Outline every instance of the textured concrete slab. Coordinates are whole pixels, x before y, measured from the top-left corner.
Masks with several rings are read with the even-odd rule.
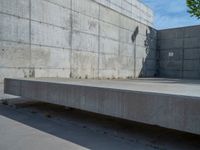
[[[200,134],[200,126],[199,128],[200,121],[199,117],[200,113],[200,81],[196,80],[178,80],[156,79],[125,80],[120,81],[98,80],[80,80],[66,79],[44,78],[38,79],[5,79],[5,87],[4,91],[5,93],[23,97],[66,106],[79,109],[106,115],[144,123],[156,125],[164,127],[197,134]]]

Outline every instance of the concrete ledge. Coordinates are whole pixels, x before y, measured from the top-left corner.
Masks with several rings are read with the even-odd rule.
[[[200,134],[200,92],[194,92],[199,90],[200,86],[197,81],[193,82],[175,82],[170,81],[166,83],[162,80],[156,80],[156,82],[149,80],[123,81],[115,81],[75,80],[71,81],[71,80],[37,79],[5,79],[5,84],[4,91],[5,93],[23,97],[66,106],[88,111],[125,119],[168,128],[179,130],[196,134]],[[171,91],[170,95],[170,86],[177,89],[177,91]],[[186,87],[192,91],[195,91],[187,94]],[[158,91],[160,86],[160,90],[166,86],[167,92],[163,90]],[[157,91],[152,91],[153,87],[157,87]],[[141,90],[143,86],[144,90]]]

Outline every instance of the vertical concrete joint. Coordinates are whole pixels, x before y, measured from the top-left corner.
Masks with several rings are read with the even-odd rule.
[[[100,24],[101,26],[100,19],[100,4],[98,4],[99,8],[98,17],[98,55],[97,53],[98,57],[97,55],[98,59],[97,66],[98,64],[97,68],[98,66],[97,71],[97,77],[99,80],[100,76],[99,78],[100,70],[100,32],[101,28]]]

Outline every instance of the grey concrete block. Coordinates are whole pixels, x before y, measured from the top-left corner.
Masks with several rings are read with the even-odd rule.
[[[186,38],[195,37],[199,37],[200,33],[200,26],[199,25],[197,26],[193,26],[184,28],[184,37]]]
[[[105,7],[100,6],[100,19],[106,22],[119,26],[119,17],[120,17],[119,13],[118,13],[114,11],[110,11],[110,9]]]
[[[13,16],[2,14],[0,14],[1,21],[0,22],[0,39],[3,40],[8,40],[12,41],[28,43],[29,41],[29,21],[25,19],[19,18]]]
[[[184,41],[184,48],[200,48],[200,37],[194,37],[190,38],[185,38]]]
[[[58,27],[52,26],[45,24],[36,22],[32,22],[31,25],[31,33],[32,31],[31,38],[33,44],[48,46],[63,48],[70,48],[70,32],[69,30],[65,30]]]
[[[199,70],[197,71],[198,70],[186,71],[186,69],[183,73],[183,77],[185,78],[192,79],[200,79],[200,71]]]
[[[200,60],[196,59],[198,60],[184,60],[184,70],[187,71],[200,71]]]
[[[7,67],[9,68],[0,68],[0,83],[2,83],[5,77],[11,78],[15,77],[18,78],[24,78],[29,77],[30,73],[30,70],[26,68],[11,68]]]
[[[71,0],[47,0],[53,4],[61,6],[68,8],[70,8],[71,4]],[[35,0],[31,0],[33,1]]]
[[[119,52],[120,56],[134,56],[134,45],[133,44],[121,43],[120,44]]]
[[[179,38],[180,39],[174,39],[160,40],[158,42],[158,47],[160,50],[173,49],[183,48],[184,47],[184,43],[183,39]]]
[[[33,0],[31,6],[31,19],[41,22],[43,22],[47,23],[51,25],[55,25],[59,27],[62,27],[68,29],[70,28],[70,10],[63,7],[59,5],[55,5],[54,3],[50,3],[49,1],[41,0]]]
[[[119,37],[120,35],[119,39],[122,43],[123,42],[130,44],[133,44],[132,37],[133,33],[135,32],[133,31],[132,31],[125,29],[120,28],[119,33]]]
[[[72,69],[72,76],[76,78],[80,78],[78,77],[85,78],[95,78],[99,75],[97,75],[98,65],[98,55],[96,53],[86,52],[77,51],[73,51],[72,56],[72,65],[71,63]]]
[[[119,69],[128,70],[132,70],[133,72],[134,68],[134,57],[132,56],[120,56],[119,61],[119,65],[120,63],[119,68]]]
[[[175,28],[177,29],[172,29],[162,30],[158,32],[158,39],[162,40],[173,39],[178,39],[183,37],[184,35],[184,29],[182,28]]]
[[[119,42],[117,41],[106,38],[100,38],[100,53],[107,54],[109,54],[118,55],[119,51]]]
[[[79,13],[84,14],[97,18],[99,17],[99,5],[92,0],[86,0],[82,1],[78,0],[72,0],[72,9],[79,12]]]
[[[19,17],[29,18],[29,1],[25,0],[14,0],[16,1],[10,0],[1,0],[0,5],[0,12],[7,13],[12,15],[21,16]]]
[[[72,40],[72,49],[76,50],[83,51],[98,52],[98,45],[99,41],[98,40],[98,36],[97,36],[90,34],[79,32],[73,31]]]
[[[160,69],[165,69],[171,71],[173,70],[178,71],[182,70],[182,61],[180,60],[164,60],[160,61],[160,62],[159,66],[160,64]]]
[[[62,78],[70,78],[70,69],[66,68],[34,68],[34,76],[39,78],[42,77],[47,77]]]
[[[196,48],[197,49],[184,49],[184,58],[187,59],[200,59],[200,49]]]
[[[102,22],[100,22],[100,35],[104,37],[108,37],[111,38],[115,40],[119,40],[119,27],[117,27],[108,23]]]
[[[173,77],[173,72],[170,74],[169,72],[176,68],[177,70],[180,66],[181,73],[181,77],[186,78],[196,78],[194,79],[200,78],[198,71],[199,69],[200,51],[199,49],[200,45],[199,30],[199,26],[190,26],[192,27],[187,27],[171,29],[164,30],[158,31],[158,50],[160,57],[159,56],[160,62],[160,68],[165,70],[165,72],[171,76],[169,77]],[[174,62],[175,62],[179,61],[183,63],[181,65],[176,63],[174,65]],[[178,77],[175,73],[174,77]],[[170,64],[170,66],[167,65]],[[194,73],[191,72],[194,71]]]
[[[173,70],[162,68],[164,69],[160,68],[159,71],[159,73],[161,77],[170,78],[182,78],[182,71],[178,70]]]
[[[184,59],[183,58],[183,49],[171,49],[167,50],[163,50],[163,52],[161,49],[160,54],[160,58],[161,62],[163,60],[174,61],[172,60],[176,61]]]
[[[101,54],[99,57],[99,66],[100,70],[103,69],[112,69],[117,70],[119,65],[118,57],[119,56],[115,55]]]
[[[70,50],[68,49],[50,48],[50,47],[32,46],[31,49],[31,62],[34,66],[35,68],[56,69],[56,68],[61,69],[69,69],[70,67]]]
[[[99,78],[102,79],[115,79],[119,78],[118,74],[118,70],[116,69],[111,69],[107,68],[109,69],[99,69]]]
[[[99,20],[97,19],[92,18],[77,12],[73,12],[72,14],[73,16],[72,27],[73,25],[73,30],[76,30],[89,33],[93,34],[98,35],[99,31]]]
[[[30,53],[30,46],[26,44],[18,43],[8,42],[4,41],[0,41],[0,68],[19,67],[29,67],[30,65],[30,61],[31,57]]]

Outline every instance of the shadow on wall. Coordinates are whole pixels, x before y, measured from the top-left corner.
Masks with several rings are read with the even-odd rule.
[[[147,30],[146,28],[146,38],[144,42],[145,50],[145,55],[141,58],[140,58],[142,62],[142,66],[139,73],[139,77],[158,77],[159,75],[158,65],[159,63],[159,56],[156,48],[157,44],[156,39],[157,39],[157,35],[156,30],[150,27],[149,26]],[[140,66],[135,66],[138,67]]]

